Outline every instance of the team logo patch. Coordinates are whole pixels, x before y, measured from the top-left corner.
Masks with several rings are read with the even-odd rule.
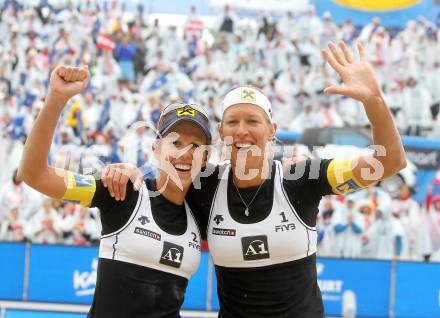
[[[150,223],[150,221],[148,217],[146,216],[140,216],[137,220],[143,225],[144,225],[148,223]]]
[[[218,226],[223,220],[224,222],[224,219],[222,215],[217,214],[213,219],[213,220]]]
[[[212,230],[212,234],[214,235],[227,236],[236,236],[236,230],[234,229],[229,229],[215,228],[215,226]]]
[[[93,180],[91,176],[76,174],[75,172],[74,176],[75,182],[76,187],[93,187]]]
[[[244,101],[252,101],[252,102],[256,101],[256,94],[255,90],[248,88],[243,88],[241,91],[241,100]]]
[[[184,107],[185,108],[180,108],[176,110],[176,112],[179,117],[182,116],[188,116],[195,117],[196,111],[196,110],[192,108]]]
[[[241,238],[243,254],[244,261],[250,261],[263,259],[270,258],[268,246],[267,235],[262,235],[258,236],[243,237]]]
[[[173,267],[178,268],[180,268],[182,262],[184,249],[183,247],[169,242],[166,242],[165,240],[164,244],[163,249],[159,263]]]
[[[336,188],[340,193],[348,193],[356,191],[362,188],[361,187],[361,186],[356,183],[353,179],[349,179],[343,183],[338,185]]]
[[[135,234],[143,235],[144,236],[154,239],[158,241],[161,241],[161,235],[155,232],[145,229],[138,227],[136,227],[134,231]]]

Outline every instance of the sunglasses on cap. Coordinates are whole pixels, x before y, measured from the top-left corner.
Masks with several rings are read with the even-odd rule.
[[[204,108],[196,104],[175,103],[167,106],[163,110],[158,123],[158,130],[161,137],[170,130],[173,126],[179,122],[184,121],[192,122],[200,127],[203,131],[207,138],[209,143],[211,142],[212,138],[210,131],[208,114]]]

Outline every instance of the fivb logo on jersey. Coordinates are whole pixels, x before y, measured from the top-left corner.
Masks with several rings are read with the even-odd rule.
[[[268,243],[267,236],[265,235],[261,235],[257,236],[241,237],[243,256],[244,261],[250,261],[270,258]]]
[[[165,241],[164,244],[163,249],[159,263],[173,267],[178,268],[180,268],[182,262],[184,250],[185,249],[181,246],[168,242]]]

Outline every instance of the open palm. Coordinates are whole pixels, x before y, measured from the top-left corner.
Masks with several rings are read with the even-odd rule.
[[[343,54],[340,54],[335,44],[330,42],[328,45],[331,53],[326,50],[322,50],[323,56],[324,58],[340,76],[343,82],[343,86],[332,86],[328,87],[323,91],[327,94],[340,94],[357,100],[363,103],[365,103],[381,94],[380,89],[372,68],[367,62],[366,60],[364,47],[359,43],[357,46],[359,53],[360,60],[356,61],[344,42],[340,41],[339,46]]]

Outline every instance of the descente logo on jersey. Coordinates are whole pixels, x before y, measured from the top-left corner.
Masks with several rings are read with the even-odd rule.
[[[270,258],[268,243],[266,235],[262,235],[258,236],[243,237],[241,238],[242,244],[243,255],[243,259],[246,261],[258,260],[263,259]]]
[[[214,227],[212,231],[213,236],[214,235],[227,236],[236,236],[236,230],[234,229],[228,229],[216,228]]]
[[[217,214],[213,219],[216,224],[219,225],[223,220],[224,222],[224,219],[222,215]]]
[[[144,236],[154,239],[158,241],[161,241],[161,235],[155,232],[145,229],[137,227],[136,227],[134,231],[135,234],[143,235]]]
[[[166,242],[165,240],[164,244],[163,249],[159,263],[173,267],[178,268],[180,268],[182,262],[184,249],[183,247],[169,242]]]
[[[148,217],[146,216],[142,216],[144,215],[140,216],[137,220],[143,225],[148,224],[146,223],[150,223],[150,221]]]

